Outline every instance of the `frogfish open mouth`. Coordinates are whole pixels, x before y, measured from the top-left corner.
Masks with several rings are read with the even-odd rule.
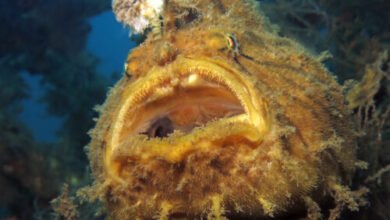
[[[311,55],[294,42],[277,36],[264,20],[253,0],[204,0],[190,1],[178,0],[165,2],[156,19],[150,18],[150,31],[145,42],[131,52],[127,60],[124,76],[111,91],[106,102],[100,109],[101,114],[95,129],[91,132],[92,140],[89,146],[89,155],[93,172],[95,176],[94,192],[103,200],[112,219],[243,219],[306,215],[314,218],[321,215],[321,206],[356,209],[359,205],[359,196],[347,187],[356,167],[354,126],[350,119],[350,111],[345,104],[342,89],[331,74]],[[137,10],[129,3],[149,1],[115,0],[114,8],[119,20],[132,25],[136,20],[128,21],[133,16],[125,14]]]

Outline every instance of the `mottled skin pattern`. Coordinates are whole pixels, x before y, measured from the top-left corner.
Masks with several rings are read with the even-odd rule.
[[[197,218],[220,219],[263,218],[295,215],[300,213],[314,219],[320,216],[320,205],[333,196],[337,210],[344,208],[357,209],[360,199],[347,187],[355,169],[355,136],[349,110],[345,104],[341,87],[334,78],[316,59],[291,40],[278,37],[269,28],[253,2],[248,0],[216,0],[180,1],[166,1],[161,23],[154,26],[145,42],[131,52],[126,63],[126,73],[111,91],[105,103],[100,109],[101,114],[95,129],[91,132],[92,140],[89,146],[89,155],[93,172],[96,178],[93,193],[106,203],[109,216],[113,219],[193,219]],[[194,124],[189,118],[201,116],[191,106],[192,102],[201,103],[203,110],[218,118],[186,132],[150,137],[151,129],[145,131],[144,126],[157,125],[155,118],[170,117],[170,121],[159,124],[177,127],[183,124],[188,128]],[[233,111],[229,108],[237,108],[242,117],[229,117],[224,113]],[[204,96],[214,100],[208,102]],[[188,105],[184,100],[190,100]]]

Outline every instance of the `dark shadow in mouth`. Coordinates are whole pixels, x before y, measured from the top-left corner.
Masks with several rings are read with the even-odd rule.
[[[161,138],[166,137],[174,131],[174,127],[172,121],[167,117],[162,117],[164,118],[160,118],[153,123],[144,134],[145,134],[150,138],[154,138],[158,137]]]

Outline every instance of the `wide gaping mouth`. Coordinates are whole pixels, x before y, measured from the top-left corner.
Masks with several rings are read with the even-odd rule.
[[[181,77],[168,80],[159,85],[154,93],[139,106],[135,114],[139,116],[132,122],[132,134],[143,134],[150,138],[162,138],[167,137],[174,132],[184,134],[188,134],[196,128],[207,126],[208,123],[222,119],[231,118],[235,116],[245,114],[245,109],[236,96],[225,86],[209,80],[205,77],[201,76],[196,73],[191,73]],[[129,132],[123,131],[123,139]]]
[[[153,157],[161,158],[173,163],[178,162],[191,152],[212,147],[217,147],[218,143],[245,139],[250,142],[257,143],[261,141],[269,126],[267,106],[254,87],[254,81],[242,73],[237,71],[222,63],[211,62],[207,60],[196,60],[180,57],[176,61],[167,66],[154,68],[143,78],[138,79],[125,89],[122,95],[122,102],[114,116],[113,127],[111,131],[111,139],[106,154],[106,162],[116,158],[125,156],[146,159]]]

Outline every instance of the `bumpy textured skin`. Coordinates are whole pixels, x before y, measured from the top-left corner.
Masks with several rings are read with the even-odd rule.
[[[192,219],[197,218],[220,219],[226,218],[287,216],[293,213],[316,209],[318,203],[333,195],[336,202],[343,203],[343,198],[334,195],[349,193],[347,185],[355,169],[355,136],[349,110],[345,104],[342,89],[331,74],[314,58],[293,41],[276,36],[267,25],[253,1],[225,0],[180,1],[167,1],[162,14],[163,26],[149,33],[145,42],[131,52],[127,60],[126,73],[111,91],[105,103],[100,109],[101,114],[95,129],[91,132],[92,140],[89,146],[89,157],[95,178],[94,193],[106,203],[111,219],[172,219],[179,218]],[[126,104],[131,111],[132,105],[127,102],[133,91],[154,86],[158,77],[143,81],[151,75],[165,74],[179,75],[187,71],[198,71],[208,75],[207,70],[196,70],[196,66],[212,71],[219,68],[238,77],[251,93],[250,100],[261,101],[258,110],[259,117],[263,119],[262,131],[251,136],[255,141],[250,141],[245,138],[226,137],[230,141],[224,141],[224,135],[237,130],[245,136],[250,130],[245,122],[235,122],[202,130],[186,139],[174,136],[155,142],[141,139],[129,143],[127,147],[118,149],[113,140],[118,130],[117,123],[126,123],[126,117],[118,119],[121,110]],[[141,94],[134,98],[138,104],[151,95],[154,89],[149,89],[149,94]],[[237,46],[226,42],[230,40],[236,40]],[[148,147],[138,147],[132,145],[144,145]]]

